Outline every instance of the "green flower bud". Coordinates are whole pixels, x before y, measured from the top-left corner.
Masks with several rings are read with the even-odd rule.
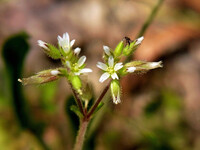
[[[56,80],[61,76],[62,76],[62,72],[59,70],[64,70],[63,68],[60,68],[56,69],[52,69],[46,70],[39,72],[35,75],[27,78],[19,79],[18,80],[20,83],[21,81],[23,85],[41,84],[49,82]]]
[[[120,85],[119,80],[112,80],[111,83],[111,94],[113,99],[113,103],[117,104],[121,102],[120,97]]]
[[[116,47],[114,51],[114,55],[117,57],[120,56],[124,47],[124,45],[123,41],[120,41],[120,42]]]
[[[139,38],[130,43],[130,45],[126,45],[126,46],[123,50],[123,54],[126,56],[128,56],[134,52],[138,47],[140,45],[144,38],[142,37]]]
[[[72,83],[72,85],[75,90],[77,90],[78,92],[80,92],[80,90],[82,86],[81,80],[79,76],[73,76],[71,77],[71,83]],[[80,93],[79,93],[80,94]]]
[[[38,45],[43,48],[44,52],[50,57],[53,59],[60,59],[61,57],[60,51],[54,46],[52,45],[47,43],[40,40],[38,40]]]
[[[139,61],[133,61],[131,62],[130,62],[124,65],[124,68],[127,70],[123,70],[124,72],[131,73],[135,72],[136,73],[141,73],[149,71],[149,70],[158,68],[162,67],[162,61],[157,62],[153,62]]]

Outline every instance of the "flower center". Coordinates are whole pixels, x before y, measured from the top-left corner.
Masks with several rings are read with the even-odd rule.
[[[78,72],[79,71],[79,67],[77,63],[76,63],[74,64],[73,65],[73,72]]]
[[[109,67],[108,66],[107,71],[109,74],[113,74],[115,71],[113,67]]]

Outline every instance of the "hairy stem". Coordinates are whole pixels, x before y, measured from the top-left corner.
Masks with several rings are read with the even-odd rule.
[[[83,105],[80,98],[79,97],[77,93],[70,82],[69,83],[70,85],[74,96],[78,106],[80,110],[84,117],[85,115],[86,117],[86,114],[83,108]]]
[[[84,119],[80,124],[80,126],[77,137],[76,138],[76,142],[74,148],[74,150],[82,150],[85,137],[86,132],[88,125],[89,121]]]

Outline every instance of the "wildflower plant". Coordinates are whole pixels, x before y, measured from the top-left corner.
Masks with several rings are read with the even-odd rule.
[[[89,109],[88,107],[88,103],[92,96],[92,94],[88,85],[85,81],[82,81],[81,76],[84,74],[88,74],[92,72],[92,69],[86,67],[86,56],[79,56],[81,50],[79,47],[73,48],[75,40],[70,40],[69,33],[64,33],[62,37],[60,36],[57,37],[58,41],[58,46],[56,47],[53,45],[40,40],[38,41],[38,45],[42,48],[47,55],[53,59],[60,59],[62,63],[62,67],[51,69],[45,70],[37,73],[37,74],[27,78],[19,79],[18,81],[22,82],[23,85],[36,84],[41,84],[53,81],[58,79],[62,77],[65,77],[71,88],[75,98],[77,106],[72,106],[71,110],[75,112],[80,119],[80,128],[77,136],[76,143],[74,149],[78,150],[82,148],[85,133],[89,122],[96,112],[101,108],[102,104],[102,99],[110,88],[112,99],[114,104],[118,104],[121,103],[121,93],[120,79],[126,75],[132,73],[143,73],[156,68],[162,67],[162,61],[157,62],[135,61],[125,62],[127,61],[122,62],[121,60],[125,60],[126,58],[131,56],[145,38],[141,37],[133,41],[126,37],[121,40],[117,45],[115,49],[112,49],[107,46],[103,46],[104,53],[103,54],[103,62],[98,62],[97,67],[101,69],[103,73],[102,74],[99,79],[99,82],[104,84],[106,80],[109,80],[103,91],[94,103]]]

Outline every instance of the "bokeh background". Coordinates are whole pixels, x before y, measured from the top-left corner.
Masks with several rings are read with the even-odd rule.
[[[82,47],[81,55],[87,55],[87,66],[93,69],[93,73],[84,79],[93,84],[94,98],[98,96],[105,85],[98,82],[101,73],[96,66],[97,61],[101,61],[103,51],[102,46],[107,45],[112,48],[125,36],[135,39],[158,0],[152,0],[36,0],[32,1],[20,0],[0,0],[0,44],[1,48],[0,61],[0,150],[37,150],[50,149],[57,150],[72,149],[78,127],[78,119],[69,109],[70,105],[74,103],[70,89],[65,79],[60,80],[49,84],[36,86],[22,86],[17,82],[17,78],[28,77],[41,70],[58,67],[61,63],[47,57],[37,45],[38,39],[57,45],[57,37],[67,31],[72,39],[76,39],[75,47]],[[133,59],[137,60],[156,61],[162,60],[165,67],[144,74],[130,75],[121,80],[122,90],[122,103],[118,105],[113,105],[109,92],[104,100],[105,104],[103,109],[99,111],[88,130],[87,139],[83,149],[88,150],[167,150],[200,150],[200,144],[200,0],[164,0],[153,22],[145,32],[142,44],[135,53]]]

